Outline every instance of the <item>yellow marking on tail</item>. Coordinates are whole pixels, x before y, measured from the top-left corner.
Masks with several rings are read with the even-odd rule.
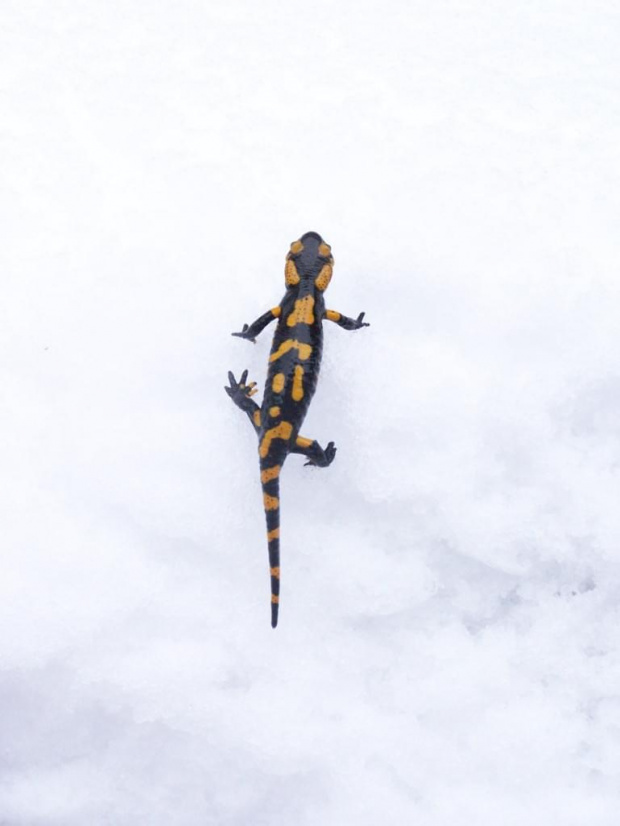
[[[261,415],[260,410],[255,410],[252,417],[253,419],[254,424],[258,427],[260,427],[261,423]]]
[[[279,416],[281,412],[281,408],[278,406],[272,406],[269,410],[269,416],[273,418],[275,418]]]
[[[264,507],[266,511],[275,510],[279,507],[279,501],[278,497],[273,497],[267,494],[263,494],[264,503]]]
[[[279,579],[280,577],[280,567],[271,567],[270,570],[270,575],[275,578]]]
[[[326,318],[331,321],[333,322],[337,322],[340,320],[341,316],[339,312],[331,310],[327,310],[326,313]]]
[[[278,604],[279,602],[279,596],[274,594],[272,594],[271,598],[271,602],[275,604]]]
[[[325,264],[321,269],[318,275],[315,280],[315,285],[319,290],[324,291],[328,286],[330,282],[333,272],[332,264]]]
[[[273,392],[278,394],[281,393],[284,388],[285,384],[285,376],[283,373],[279,373],[274,376],[272,383],[272,388]]]
[[[301,448],[307,448],[311,446],[313,442],[313,440],[307,438],[302,436],[298,436],[296,440],[296,445]]]
[[[268,543],[272,541],[272,540],[279,539],[280,535],[280,528],[276,528],[267,533],[267,539]]]
[[[300,277],[296,267],[295,262],[291,259],[287,259],[285,267],[285,282],[287,286],[294,286],[300,283]]]
[[[300,401],[304,395],[303,380],[304,370],[300,365],[296,365],[295,367],[293,380],[292,397],[294,401]]]
[[[292,327],[298,324],[312,324],[315,319],[313,311],[315,300],[313,295],[308,295],[295,301],[295,305],[293,310],[289,315],[287,319],[287,326]]]
[[[287,440],[291,437],[293,429],[291,423],[282,420],[277,426],[266,431],[261,442],[259,449],[259,454],[263,459],[268,455],[272,440],[275,439],[282,439]]]
[[[264,484],[278,477],[281,469],[281,465],[276,465],[267,469],[266,469],[261,472],[261,482]]]
[[[294,339],[286,339],[280,346],[277,351],[270,355],[270,363],[275,361],[292,349],[298,349],[300,360],[307,360],[310,356],[312,352],[312,346],[308,344],[300,342]]]

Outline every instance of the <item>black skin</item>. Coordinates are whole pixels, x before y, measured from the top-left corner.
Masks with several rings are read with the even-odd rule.
[[[247,414],[258,436],[263,493],[265,500],[272,592],[272,627],[277,626],[280,582],[279,553],[279,472],[290,452],[306,456],[306,466],[327,467],[335,459],[336,449],[332,441],[323,449],[318,442],[300,436],[300,429],[315,391],[321,362],[323,339],[322,321],[331,320],[345,330],[352,331],[369,326],[361,312],[356,319],[338,314],[330,319],[325,306],[324,292],[329,283],[333,266],[330,248],[317,233],[309,232],[293,244],[287,258],[287,290],[279,305],[232,335],[255,343],[257,337],[274,319],[278,321],[272,344],[263,400],[261,407],[251,398],[257,391],[255,382],[247,383],[248,370],[243,372],[238,383],[232,371],[228,373],[229,385],[224,389],[236,405]]]

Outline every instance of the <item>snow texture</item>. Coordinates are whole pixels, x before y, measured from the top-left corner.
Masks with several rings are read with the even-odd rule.
[[[228,1],[5,0],[0,9],[1,174],[0,315],[2,574],[0,581],[0,823],[4,826],[411,826],[616,826],[620,802],[620,347],[620,10],[614,0],[458,0]],[[264,379],[270,334],[254,345],[229,335],[281,300],[287,245],[309,229],[330,242],[337,262],[327,305],[352,316],[365,309],[371,327],[351,334],[327,325],[323,375],[303,433],[339,447],[330,469],[312,470],[292,456],[282,476],[282,599],[280,627],[270,629],[267,554],[254,433],[223,391],[227,369]]]

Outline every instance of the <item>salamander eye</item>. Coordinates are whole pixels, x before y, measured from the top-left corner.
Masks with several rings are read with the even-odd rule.
[[[298,240],[293,242],[292,242],[290,246],[290,250],[291,254],[295,255],[299,253],[303,250],[303,244]]]
[[[319,246],[318,251],[320,256],[325,258],[329,258],[331,254],[331,246],[323,242]]]

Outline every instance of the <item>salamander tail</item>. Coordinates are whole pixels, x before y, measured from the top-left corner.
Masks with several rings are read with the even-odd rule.
[[[261,461],[261,479],[267,527],[267,533],[271,586],[271,628],[277,627],[278,618],[280,585],[280,544],[279,540],[280,532],[279,485],[280,464],[276,464],[266,468]]]

